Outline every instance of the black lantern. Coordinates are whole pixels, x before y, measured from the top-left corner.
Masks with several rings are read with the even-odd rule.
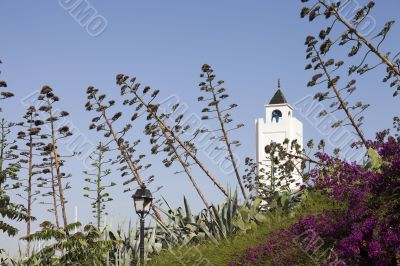
[[[141,218],[146,216],[150,211],[151,205],[153,198],[151,192],[143,186],[137,190],[133,196],[135,207],[136,212]]]
[[[144,219],[146,215],[150,212],[150,210],[152,203],[153,198],[151,192],[144,186],[143,186],[137,190],[133,196],[136,213],[139,215],[140,219],[140,243],[139,247],[140,253],[140,261],[141,265],[144,265]]]

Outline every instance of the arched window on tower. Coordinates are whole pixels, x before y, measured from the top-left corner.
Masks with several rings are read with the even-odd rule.
[[[272,113],[272,117],[271,121],[273,122],[276,121],[274,122],[279,122],[282,118],[282,112],[279,110],[274,110]]]

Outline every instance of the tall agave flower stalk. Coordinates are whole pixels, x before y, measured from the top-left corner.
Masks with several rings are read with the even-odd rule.
[[[320,101],[332,99],[335,99],[330,106],[329,113],[340,111],[344,111],[345,117],[332,124],[334,128],[347,125],[352,126],[361,142],[367,147],[367,143],[361,128],[364,118],[362,114],[369,106],[369,104],[363,104],[361,101],[351,105],[346,99],[356,90],[356,80],[349,81],[343,89],[339,87],[340,76],[335,73],[343,66],[344,62],[340,61],[335,62],[332,58],[326,60],[325,55],[329,50],[329,46],[325,42],[318,46],[318,41],[313,37],[309,36],[306,41],[308,56],[312,62],[305,68],[310,69],[312,68],[320,72],[312,77],[308,84],[309,88],[321,84],[325,84],[327,89],[316,94],[314,98]],[[318,115],[323,116],[328,115],[328,111],[324,110]]]
[[[93,87],[89,87],[87,90],[87,97],[88,101],[85,105],[86,111],[95,111],[98,115],[92,119],[92,123],[89,128],[91,129],[95,129],[99,132],[104,132],[104,136],[107,140],[107,146],[114,144],[114,148],[110,147],[110,149],[117,149],[120,153],[120,154],[113,163],[116,163],[121,165],[120,169],[122,177],[129,178],[122,184],[127,185],[135,181],[140,186],[149,185],[154,179],[154,175],[150,175],[146,180],[143,179],[144,171],[150,168],[152,164],[142,164],[142,160],[146,155],[140,154],[135,159],[134,154],[141,140],[138,140],[131,142],[125,137],[133,126],[129,123],[125,124],[122,129],[118,130],[114,124],[118,120],[122,117],[122,112],[118,111],[111,116],[108,113],[115,104],[115,100],[106,100],[106,94],[99,94],[99,90]],[[158,219],[161,221],[162,219],[154,205],[152,209]],[[128,192],[134,190],[130,187],[123,192]]]
[[[183,170],[175,172],[178,173],[184,172],[187,176],[207,209],[210,209],[210,205],[204,194],[193,176],[190,168],[193,164],[189,155],[175,140],[168,135],[168,133],[157,125],[157,121],[150,121],[145,127],[145,134],[150,137],[150,143],[153,145],[151,149],[151,154],[157,154],[161,152],[166,154],[166,158],[162,161],[165,167],[170,167],[174,162],[178,162]],[[183,124],[183,114],[179,114],[175,120],[175,124],[173,130],[178,136],[186,135],[191,129],[190,125]],[[168,113],[167,109],[164,114],[161,115],[164,117],[174,117],[179,104],[176,104]],[[192,142],[187,140],[187,144],[192,152],[196,154],[196,149]],[[196,138],[200,131],[197,128],[192,136],[192,140]],[[132,120],[136,120],[140,116],[138,112],[132,116]],[[127,99],[123,104],[128,104]],[[151,101],[157,95],[153,95]],[[151,120],[150,116],[147,120]]]
[[[19,148],[21,169],[26,171],[26,178],[20,178],[21,186],[25,192],[16,194],[26,201],[27,208],[26,212],[29,217],[33,217],[32,210],[32,205],[37,200],[36,196],[41,192],[38,190],[33,190],[37,184],[37,182],[34,177],[42,172],[37,170],[38,166],[34,161],[34,157],[38,155],[36,150],[45,144],[39,141],[43,138],[40,136],[41,129],[38,122],[38,114],[34,106],[30,106],[23,117],[25,121],[19,125],[24,129],[18,132],[18,137],[22,142],[21,147],[28,147],[26,148]],[[26,220],[26,235],[31,235],[31,220]],[[30,256],[30,242],[28,242],[26,248],[26,255]]]
[[[318,21],[318,25],[323,28],[319,32],[319,38],[324,41],[325,53],[332,49],[340,47],[340,49],[345,50],[349,58],[353,58],[354,63],[348,67],[348,75],[357,74],[362,75],[381,66],[385,67],[383,82],[389,83],[391,88],[396,88],[393,94],[394,97],[400,93],[400,55],[399,51],[384,51],[383,44],[389,39],[390,33],[395,22],[394,20],[387,21],[381,29],[373,28],[375,34],[365,34],[365,31],[372,29],[365,26],[371,17],[377,1],[367,1],[358,7],[356,12],[347,13],[345,9],[350,5],[341,1],[314,0],[312,1],[302,1],[304,6],[301,11],[301,18],[308,17],[310,22]],[[370,60],[374,58],[378,60]]]
[[[224,82],[223,80],[215,81],[216,77],[213,70],[209,65],[206,64],[202,66],[202,72],[201,76],[204,80],[199,84],[200,90],[206,93],[206,97],[200,96],[197,101],[208,103],[206,108],[203,109],[202,112],[209,115],[204,115],[201,120],[217,120],[220,127],[211,131],[217,132],[221,135],[211,137],[212,139],[216,139],[224,143],[228,158],[232,165],[234,173],[241,190],[244,199],[247,200],[246,192],[240,176],[238,166],[233,151],[233,147],[237,147],[240,146],[239,141],[235,140],[231,141],[229,134],[233,131],[245,126],[242,124],[238,124],[232,127],[230,124],[233,120],[230,111],[239,105],[232,103],[233,104],[223,105],[224,101],[230,96],[222,86]],[[203,132],[209,132],[209,129],[204,129]],[[215,149],[223,149],[220,147],[215,147]]]
[[[194,151],[193,139],[183,140],[182,138],[181,131],[176,132],[174,129],[178,128],[177,125],[168,125],[166,114],[158,112],[159,104],[155,104],[153,103],[159,91],[157,90],[151,92],[150,87],[145,87],[139,92],[140,84],[136,82],[136,78],[128,78],[130,77],[119,73],[116,78],[117,79],[117,83],[121,88],[121,95],[128,95],[132,96],[123,103],[136,106],[136,112],[143,108],[147,115],[147,119],[153,121],[146,126],[149,127],[154,128],[158,127],[162,132],[165,132],[169,140],[173,140],[177,146],[183,150],[193,161],[206,175],[219,190],[226,196],[229,195],[219,182],[210,172],[200,160]],[[144,96],[149,93],[150,91],[150,100],[145,100]],[[133,117],[141,116],[134,112]]]
[[[59,199],[64,227],[68,225],[67,219],[66,206],[66,199],[64,193],[65,188],[63,185],[62,179],[68,177],[61,172],[61,166],[65,163],[61,158],[60,154],[58,150],[58,144],[60,140],[71,136],[72,134],[67,126],[63,125],[58,126],[57,122],[61,118],[63,118],[69,115],[69,113],[65,111],[56,111],[54,108],[54,104],[59,101],[59,97],[55,95],[52,89],[48,86],[44,86],[41,91],[38,99],[41,103],[39,110],[43,114],[44,118],[42,123],[48,125],[50,132],[47,136],[50,140],[47,150],[50,151],[54,159],[54,165],[55,173],[58,189],[58,197]]]
[[[160,141],[164,147],[156,145],[152,149],[152,153],[156,154],[161,151],[167,152],[169,158],[164,159],[163,162],[166,167],[169,167],[176,159],[183,169],[183,170],[189,179],[207,209],[210,209],[210,205],[204,194],[191,173],[190,166],[188,162],[188,157],[187,153],[179,151],[179,146],[176,145],[174,140],[168,137],[167,133],[164,131],[162,131],[162,136],[163,140]],[[147,130],[146,129],[146,133],[152,136],[151,138],[151,142],[155,142],[159,140],[161,136],[152,137],[156,134],[160,132],[158,127],[155,131]]]
[[[59,210],[60,205],[59,201],[58,186],[55,167],[53,153],[51,149],[51,145],[49,144],[41,148],[41,152],[40,154],[42,158],[42,163],[37,167],[40,167],[42,175],[37,179],[41,183],[37,186],[46,191],[42,193],[43,198],[51,197],[50,202],[42,200],[39,204],[46,205],[50,205],[51,207],[47,209],[47,210],[54,215],[54,223],[57,228],[61,227],[60,226],[59,219]],[[63,190],[68,189],[68,186],[64,186]]]
[[[93,201],[92,202],[91,205],[93,209],[94,217],[96,221],[97,228],[100,229],[101,224],[102,220],[101,218],[104,214],[107,215],[106,208],[106,203],[111,201],[114,199],[104,190],[117,184],[113,182],[108,183],[108,185],[105,184],[104,179],[111,174],[111,170],[106,166],[111,163],[112,159],[106,159],[105,157],[108,150],[107,146],[100,142],[94,154],[90,155],[90,159],[93,160],[92,166],[96,169],[92,172],[84,171],[84,174],[88,176],[84,181],[94,187],[85,186],[84,190],[88,192],[83,196]]]

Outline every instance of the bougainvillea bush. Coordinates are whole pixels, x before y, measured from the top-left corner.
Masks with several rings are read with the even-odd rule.
[[[309,215],[303,218],[286,230],[281,230],[270,236],[264,244],[246,250],[245,254],[238,256],[232,260],[231,265],[309,265],[313,263],[320,265],[399,265],[400,253],[400,137],[396,136],[390,136],[388,130],[377,134],[376,141],[368,141],[368,161],[364,164],[350,163],[337,157],[320,153],[316,155],[322,164],[312,170],[311,175],[314,181],[313,189],[319,190],[334,201],[339,203],[340,207],[333,210],[327,210],[317,215]],[[352,148],[359,148],[356,143]]]

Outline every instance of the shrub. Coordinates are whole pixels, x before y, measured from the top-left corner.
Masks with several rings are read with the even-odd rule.
[[[311,173],[316,189],[340,204],[340,207],[334,210],[326,210],[317,215],[310,215],[300,220],[289,228],[268,237],[266,242],[254,248],[247,249],[244,255],[231,261],[231,265],[253,265],[262,264],[268,261],[273,265],[298,265],[310,260],[323,265],[396,265],[400,252],[400,215],[398,211],[400,207],[400,146],[399,139],[389,135],[389,130],[377,134],[376,141],[368,141],[368,162],[364,165],[349,162],[322,153],[316,154],[322,164],[314,169]],[[353,148],[359,148],[356,143]]]

